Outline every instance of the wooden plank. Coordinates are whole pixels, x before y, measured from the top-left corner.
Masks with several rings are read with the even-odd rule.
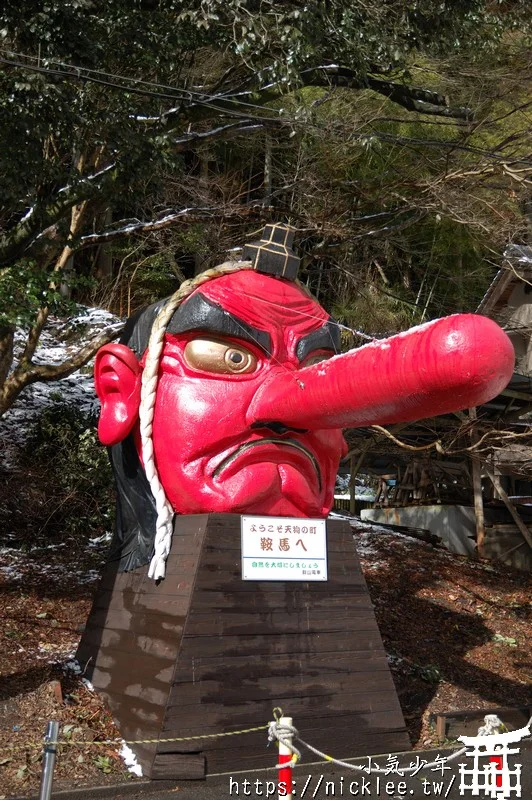
[[[282,676],[250,677],[239,676],[241,681],[227,685],[227,681],[213,680],[205,680],[178,684],[173,686],[169,695],[167,713],[171,714],[171,708],[177,707],[180,714],[187,706],[199,704],[211,708],[219,704],[227,706],[237,702],[258,701],[267,700],[274,703],[283,703],[285,697],[304,696],[327,698],[340,693],[362,694],[370,699],[376,692],[387,691],[393,688],[393,681],[388,671],[372,672],[367,671],[354,674],[345,673],[333,676],[321,675],[308,676],[303,673]]]
[[[479,727],[484,724],[484,715],[491,714],[497,715],[510,731],[525,727],[532,714],[532,706],[522,706],[517,708],[499,707],[468,711],[454,711],[431,715],[431,722],[436,722],[436,731],[440,741],[446,739],[453,740],[462,735],[477,735]]]
[[[230,585],[236,582],[242,583],[242,567],[240,558],[236,559],[229,559],[220,554],[216,557],[213,553],[212,561],[202,559],[198,572],[198,577],[200,584],[217,588],[216,584],[221,580]],[[328,566],[328,581],[333,584],[343,584],[347,586],[363,584],[363,574],[353,569],[349,563],[349,553],[339,553],[337,559],[333,558],[333,554],[329,553]],[[170,564],[167,569],[166,578],[159,586],[183,582],[192,573],[195,567],[179,564]],[[293,584],[295,581],[287,581],[278,565],[281,556],[277,554],[265,554],[264,561],[275,566],[271,566],[271,580]],[[297,555],[292,558],[294,563],[303,560],[305,556]]]
[[[160,688],[165,687],[168,694],[168,688],[172,683],[174,672],[174,660],[165,661],[162,665],[160,660],[156,660],[154,664],[152,659],[139,659],[135,665],[135,670],[131,680],[138,684],[149,685]],[[100,659],[93,671],[93,677],[98,686],[104,688],[110,684],[113,678],[113,668],[116,661],[116,656],[110,664],[101,663]]]
[[[160,733],[164,710],[159,704],[155,705],[144,700],[140,697],[133,697],[113,691],[110,695],[104,690],[99,690],[106,699],[113,714],[125,711],[126,715],[121,721],[121,732],[124,739],[131,741],[158,738]],[[154,753],[154,748],[150,744],[151,749]]]
[[[178,780],[193,780],[204,779],[206,775],[206,761],[205,756],[198,754],[185,755],[179,754],[158,754],[155,756],[149,777],[153,780],[169,779]]]
[[[385,707],[375,708],[375,712],[366,710],[356,711],[343,709],[339,712],[317,713],[318,705],[311,703],[311,698],[297,699],[299,713],[296,715],[293,708],[285,705],[283,709],[285,713],[293,715],[294,723],[301,737],[313,745],[319,740],[331,743],[336,740],[340,740],[340,749],[345,750],[341,740],[349,741],[353,733],[357,736],[383,736],[387,733],[401,731],[408,737],[404,728],[401,715],[396,715],[395,710]],[[247,742],[260,742],[264,747],[267,725],[272,716],[272,709],[265,703],[260,706],[266,710],[266,714],[253,717],[248,709],[245,716],[238,718],[237,725],[233,719],[222,728],[212,725],[204,725],[201,729],[193,718],[166,720],[160,738],[203,736],[205,734],[243,730],[256,726],[264,726],[260,731],[232,736],[190,739],[189,742],[181,740],[178,744],[179,750],[197,752],[198,747],[205,753],[211,750],[229,750],[235,748],[243,749]],[[371,713],[378,713],[374,720],[379,724],[372,727],[370,717]],[[410,749],[408,745],[402,749]],[[401,724],[396,724],[400,718]]]
[[[189,599],[194,587],[194,581],[192,577],[183,578],[180,572],[179,576],[175,576],[174,580],[163,580],[159,583],[151,581],[152,585],[145,590],[146,595],[152,594],[158,597],[169,596],[185,596]]]
[[[135,593],[144,588],[149,587],[147,575],[141,572],[123,573],[116,573],[114,569],[104,571],[98,589],[117,590],[124,593]]]
[[[322,612],[319,616],[315,613],[302,611],[285,615],[281,612],[273,612],[263,615],[262,619],[255,618],[251,615],[242,615],[244,619],[234,614],[229,618],[223,616],[207,618],[203,615],[194,617],[188,620],[186,628],[186,637],[202,636],[262,635],[279,634],[350,632],[374,629],[374,621],[368,617],[367,609],[356,608],[341,613],[335,616],[328,612]]]
[[[166,639],[147,635],[137,635],[134,630],[124,631],[110,630],[106,628],[100,628],[92,626],[85,633],[83,638],[87,646],[94,645],[101,650],[117,651],[123,653],[133,653],[137,655],[147,655],[167,659],[175,658],[179,642],[170,636]]]
[[[221,613],[215,616],[205,612],[190,612],[185,630],[187,636],[258,634],[281,633],[351,631],[361,630],[368,622],[368,606],[361,606],[348,609],[339,609],[335,614],[327,610],[316,610],[305,609],[262,612],[259,616],[255,613]],[[110,618],[109,626],[114,627]]]
[[[481,463],[477,453],[470,452],[471,468],[476,529],[476,540],[477,552],[480,557],[485,557],[485,525],[483,499],[481,476]],[[474,444],[478,439],[478,435],[476,430],[476,426],[472,425],[470,436],[471,440]],[[469,416],[471,420],[477,420],[477,411],[475,407],[469,408]]]
[[[126,650],[121,651],[116,649],[111,650],[100,650],[92,666],[90,681],[104,689],[115,688],[119,685],[124,685],[123,671],[126,676],[130,676],[130,682],[161,687],[166,686],[167,693],[172,682],[175,665],[175,657],[169,658],[156,657],[152,655],[147,657],[143,654]],[[132,674],[130,665],[134,659],[135,668]],[[97,677],[102,683],[95,683]]]
[[[352,743],[356,753],[377,752],[379,747],[392,750],[408,746],[404,724],[368,593],[353,544],[350,525],[343,521],[328,527],[330,581],[325,582],[241,581],[239,515],[199,515],[178,520],[165,580],[158,585],[146,579],[147,568],[112,578],[110,569],[96,601],[84,641],[85,652],[96,649],[93,671],[127,739],[143,738],[142,725],[176,737],[252,727],[268,720],[279,701],[297,716],[300,731],[309,729],[324,750],[332,743],[341,750]],[[237,742],[231,737],[165,744],[164,756],[208,755],[207,768],[212,772],[214,763],[232,765],[238,751],[248,764],[270,765],[272,752],[256,754],[256,743],[247,736]],[[145,774],[150,775],[152,750],[138,746],[146,763]],[[170,758],[158,763],[161,770],[173,769]],[[265,738],[260,732],[261,749]]]
[[[404,725],[400,708],[388,688],[368,694],[362,691],[352,692],[341,695],[332,691],[329,695],[316,696],[309,694],[298,696],[295,692],[290,696],[283,697],[283,709],[288,709],[293,718],[298,720],[297,728],[302,728],[304,718],[335,715],[342,717],[355,715],[359,724],[372,723],[368,727],[392,728]],[[200,708],[189,706],[185,711],[177,706],[168,708],[165,717],[163,731],[180,730],[182,735],[199,734],[227,730],[229,726],[235,729],[251,727],[270,719],[272,715],[272,699],[267,698],[230,704],[218,703],[202,704]]]
[[[493,472],[486,467],[485,470],[493,485],[499,494],[524,538],[528,544],[531,549],[532,547],[532,534],[528,528],[524,523],[520,515],[503,488],[499,479]]]
[[[312,704],[312,698],[307,698],[305,709],[303,705],[304,701],[298,701],[298,714],[295,714],[292,706],[283,705],[285,713],[293,714],[294,722],[302,738],[318,746],[318,741],[322,741],[322,749],[339,757],[340,752],[344,755],[354,755],[347,749],[354,734],[358,739],[361,735],[371,741],[387,738],[390,732],[396,751],[409,749],[409,741],[400,716],[400,725],[394,727],[387,725],[387,720],[397,720],[393,710],[381,709],[382,713],[376,719],[380,727],[374,728],[368,724],[369,712],[346,710],[324,715],[317,711],[319,704]],[[245,752],[246,748],[259,755],[265,744],[265,729],[242,735],[180,741],[177,746],[179,750],[196,752],[198,747],[209,756],[210,751]],[[165,720],[165,725],[161,737],[186,736],[216,732],[216,727],[202,727],[189,717],[184,721],[173,720],[174,725],[169,724],[170,720]],[[223,730],[228,731],[242,729],[256,725],[265,725],[272,715],[267,703],[262,706],[265,710],[265,717],[257,713],[253,719],[250,711],[246,711],[244,716],[238,719],[239,724],[228,724]],[[164,751],[164,745],[159,744],[159,748]],[[394,746],[386,752],[394,752]],[[384,752],[376,749],[368,752]]]
[[[151,597],[160,598],[173,598],[173,602],[177,607],[181,602],[181,610],[185,609],[185,614],[189,603],[191,588],[184,587],[180,581],[168,582],[165,586],[165,580],[158,585],[152,580],[150,585],[143,587],[137,592],[123,592],[117,587],[114,591],[105,588],[98,590],[93,603],[93,608],[107,608],[111,606],[115,608],[121,608],[138,611],[135,606],[149,603]]]
[[[276,657],[269,665],[266,675],[279,676],[294,674],[294,666],[317,675],[332,676],[346,672],[350,674],[371,671],[389,671],[386,655],[381,650],[365,651],[349,651],[342,653],[333,652],[309,655],[293,654]],[[215,659],[196,659],[186,665],[182,662],[176,667],[173,677],[173,683],[218,679],[223,672],[234,675],[237,680],[247,672],[249,677],[253,675],[265,676],[264,657],[242,655],[225,658],[221,664]]]
[[[225,612],[244,613],[265,613],[270,611],[289,612],[305,609],[311,607],[316,610],[330,609],[331,615],[338,611],[358,608],[362,605],[367,608],[372,607],[366,587],[361,586],[342,591],[332,589],[315,592],[306,586],[282,585],[272,583],[269,591],[260,593],[254,586],[245,591],[232,594],[218,590],[214,591],[203,587],[195,588],[193,608],[200,612],[220,614]],[[145,595],[139,594],[135,599],[134,610],[139,613],[155,611],[159,609],[165,614],[186,614],[191,599],[185,595]],[[105,607],[105,599],[100,603],[95,603],[94,608]]]
[[[323,752],[328,753],[341,760],[352,758],[355,752],[361,757],[383,754],[385,762],[387,754],[404,750],[411,746],[408,741],[403,748],[404,741],[400,739],[396,733],[383,733],[379,735],[358,736],[354,735],[333,741],[311,741],[312,744]],[[237,752],[231,751],[214,751],[206,754],[209,773],[230,771],[238,756]],[[240,769],[246,770],[261,769],[272,765],[271,751],[260,755],[260,748],[257,755],[245,753],[239,763]],[[312,754],[303,748],[306,760],[319,761],[319,757]],[[304,775],[302,785],[309,774],[304,768],[296,773],[295,777]],[[312,786],[316,785],[318,777],[316,767],[310,768],[317,779],[313,781]],[[267,773],[267,779],[275,781],[275,773]],[[351,780],[358,780],[356,775],[346,780],[345,790]],[[339,795],[339,784],[336,782],[336,791]],[[327,796],[332,797],[332,790]]]
[[[181,648],[181,660],[193,657],[224,657],[242,653],[249,655],[261,654],[274,656],[280,654],[300,653],[304,654],[351,651],[354,644],[351,637],[346,637],[345,633],[340,631],[320,635],[301,633],[278,636],[273,633],[268,635],[251,635],[212,637],[183,637]],[[357,633],[356,646],[361,650],[383,650],[382,641],[374,625],[369,624]],[[151,652],[164,654],[164,650],[160,650],[147,639],[141,638],[138,646]],[[167,644],[161,641],[162,648]]]
[[[237,540],[235,534],[223,533],[217,546],[209,544],[202,548],[202,542],[195,538],[178,536],[176,543],[172,550],[172,555],[168,562],[168,569],[172,571],[182,563],[181,559],[187,558],[194,559],[202,550],[202,562],[205,556],[205,563],[220,563],[216,557],[222,556],[226,561],[240,561],[241,551],[240,531]],[[338,557],[343,554],[351,554],[355,546],[352,533],[348,535],[328,543],[328,551],[331,556]],[[304,557],[304,553],[300,553],[298,557]]]
[[[360,578],[345,571],[344,575],[329,569],[328,581],[315,581],[311,582],[301,581],[287,581],[275,578],[269,581],[243,581],[239,572],[229,575],[221,573],[213,573],[201,570],[198,576],[198,590],[202,589],[211,592],[218,591],[236,593],[248,593],[253,592],[268,593],[278,591],[290,592],[296,590],[312,590],[313,596],[325,593],[339,592],[346,594],[359,588],[364,591],[365,585]],[[174,593],[169,586],[168,594]],[[300,584],[299,588],[293,584]],[[165,586],[163,581],[161,587]],[[164,588],[161,593],[165,592]]]
[[[150,667],[147,665],[151,664],[151,675],[161,675],[167,670],[175,664],[175,657],[159,657],[151,655],[148,659],[137,652],[133,654],[131,651],[126,650],[122,651],[114,648],[108,650],[100,649],[89,666],[92,674],[96,668],[104,672],[112,674],[116,671],[118,666],[131,661],[132,655],[135,655],[135,671],[141,679],[145,671],[150,673]],[[105,683],[102,688],[107,687]]]
[[[382,639],[372,626],[356,634],[355,644],[342,631],[317,635],[312,633],[284,634],[278,637],[275,633],[261,636],[222,636],[215,639],[211,636],[182,638],[180,664],[201,663],[238,657],[248,659],[253,656],[280,656],[298,652],[304,657],[324,655],[358,654],[358,656],[383,653]],[[145,636],[137,636],[135,631],[119,631],[92,628],[83,636],[87,648],[97,646],[100,651],[94,663],[101,667],[110,666],[119,661],[127,668],[127,660],[149,657],[156,659],[161,664],[176,658],[180,642]],[[359,649],[352,650],[355,645]]]
[[[96,607],[91,616],[91,624],[95,627],[118,631],[129,631],[134,630],[137,635],[151,635],[155,632],[165,631],[166,638],[180,636],[184,628],[186,619],[185,615],[172,615],[165,613],[159,613],[155,611],[151,613],[135,614],[128,610],[111,608],[105,609]]]
[[[261,591],[255,586],[246,591],[231,594],[227,592],[206,590],[199,587],[194,595],[194,608],[199,610],[216,609],[217,613],[222,610],[231,609],[235,611],[254,609],[259,613],[269,610],[288,610],[303,609],[309,606],[315,609],[330,609],[333,614],[335,609],[357,607],[362,599],[368,596],[366,587],[355,587],[346,591],[335,590],[325,587],[320,591],[311,591],[306,585],[299,587],[291,586],[290,588],[273,583],[269,585],[268,591]]]
[[[361,736],[346,730],[343,738],[323,740],[311,739],[310,743],[322,750],[340,759],[352,758],[355,754],[361,756],[377,755],[382,754],[384,762],[379,766],[383,766],[389,753],[402,752],[411,748],[409,740],[395,731],[382,731],[382,733],[366,732]],[[240,770],[248,770],[259,769],[272,766],[272,749],[266,750],[263,740],[254,752],[244,747],[239,757],[238,751],[215,750],[206,752],[207,766],[207,773],[230,772],[234,769],[234,764],[238,763]],[[306,760],[319,761],[318,757],[311,754],[303,748]],[[271,771],[264,780],[275,780],[275,771]],[[303,769],[304,779],[309,774]],[[336,782],[336,792],[339,793],[339,786]],[[344,790],[349,786],[347,778]],[[314,775],[317,767],[313,767]],[[316,779],[312,785],[316,786]],[[299,776],[303,773],[300,769]],[[352,780],[357,780],[355,775]]]
[[[256,620],[258,625],[263,620],[280,622],[283,617],[295,620],[301,618],[307,621],[325,619],[348,619],[352,617],[373,616],[373,605],[367,593],[347,593],[341,595],[341,602],[337,602],[339,595],[326,596],[320,593],[317,604],[298,595],[285,598],[276,597],[273,606],[263,605],[263,598],[256,597],[254,603],[246,602],[252,599],[255,595],[248,597],[236,596],[234,605],[218,608],[216,613],[228,623]],[[212,611],[194,605],[190,612],[188,619],[200,622],[212,616]],[[203,591],[199,589],[196,594],[201,596]]]
[[[168,696],[168,688],[171,681],[165,681],[161,678],[154,678],[144,670],[144,674],[140,674],[121,671],[119,675],[115,670],[98,666],[94,669],[93,676],[100,690],[108,695],[119,695],[129,699],[134,698],[140,699],[144,707],[151,707],[149,714],[158,718],[161,716]]]
[[[165,594],[138,594],[135,599],[135,612],[139,614],[154,612],[160,613],[164,616],[171,615],[186,616],[190,605],[190,594],[179,595]]]
[[[215,738],[185,742],[162,744],[158,745],[158,753],[164,753],[167,747],[173,752],[172,748],[179,747],[181,752],[197,753],[197,747],[204,748],[201,753],[206,757],[208,773],[219,771],[230,771],[237,762],[239,770],[247,770],[260,769],[275,763],[276,749],[266,748],[265,731],[240,736]],[[320,749],[340,759],[353,757],[353,750],[360,751],[360,755],[388,754],[409,749],[409,742],[396,731],[383,730],[378,732],[372,731],[357,734],[356,719],[354,718],[339,729],[337,737],[331,739],[331,732],[327,731],[326,738],[317,738],[315,732],[305,733],[304,738]],[[304,761],[319,760],[303,747]],[[276,774],[272,771],[268,778],[274,780]]]

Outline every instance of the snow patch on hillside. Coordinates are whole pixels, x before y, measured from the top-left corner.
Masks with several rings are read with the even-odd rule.
[[[32,425],[44,409],[58,402],[71,405],[88,416],[98,414],[98,403],[94,388],[91,363],[71,375],[58,381],[36,383],[29,386],[22,392],[11,409],[0,420],[0,469],[16,470],[16,450],[25,444]],[[58,365],[109,327],[118,328],[123,324],[117,317],[102,309],[79,307],[78,313],[67,321],[54,317],[49,318],[33,360],[36,365]],[[20,328],[15,334],[15,353],[20,356],[25,342],[25,332]]]

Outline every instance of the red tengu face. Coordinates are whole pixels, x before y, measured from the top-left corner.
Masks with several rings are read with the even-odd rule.
[[[337,337],[325,311],[293,284],[246,270],[207,282],[182,304],[168,326],[160,368],[153,425],[153,439],[156,465],[169,501],[178,513],[187,514],[213,511],[293,516],[326,516],[332,505],[335,479],[340,458],[346,450],[341,430],[308,430],[285,426],[282,420],[249,425],[245,415],[258,389],[272,376],[290,373],[297,389],[298,373],[303,368],[334,355]]]

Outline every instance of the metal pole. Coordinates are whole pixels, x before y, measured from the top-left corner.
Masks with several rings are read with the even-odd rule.
[[[292,800],[293,795],[292,790],[293,786],[292,781],[292,767],[279,768],[278,783],[278,796],[284,800]],[[279,760],[278,764],[283,764],[291,761],[293,755],[290,749],[283,742],[279,741],[279,748],[278,752]],[[292,726],[292,718],[283,716],[278,721],[280,726]],[[291,745],[293,736],[289,734],[284,737]]]
[[[59,730],[59,722],[55,721],[48,721],[44,742],[41,781],[38,800],[50,800],[52,791],[53,781],[53,775],[57,751],[56,743],[58,738]]]

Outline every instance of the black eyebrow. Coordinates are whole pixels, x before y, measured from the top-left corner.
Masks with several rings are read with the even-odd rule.
[[[260,346],[267,355],[271,355],[271,339],[269,333],[252,326],[201,295],[201,293],[196,293],[179,307],[173,315],[167,327],[167,332],[173,334],[184,333],[190,331],[202,331],[214,334],[220,334],[241,339]]]
[[[324,326],[302,338],[298,342],[296,348],[296,356],[301,363],[310,353],[319,350],[332,350],[336,353],[341,353],[341,345],[340,330],[331,317]]]

